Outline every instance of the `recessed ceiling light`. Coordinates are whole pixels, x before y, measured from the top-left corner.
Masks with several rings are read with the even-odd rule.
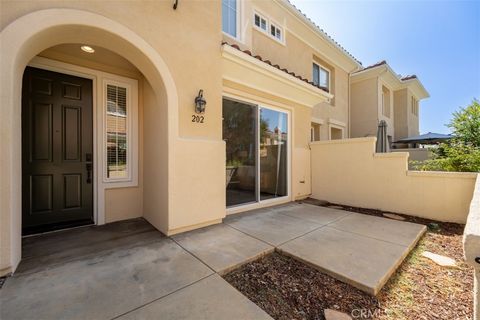
[[[86,45],[82,45],[84,46],[81,46],[81,50],[88,53],[93,53],[96,51],[91,47]]]

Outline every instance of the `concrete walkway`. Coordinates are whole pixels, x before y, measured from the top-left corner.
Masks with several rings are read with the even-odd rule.
[[[111,319],[115,318],[136,319],[270,319],[266,313],[222,279],[220,275],[276,249],[372,294],[378,292],[425,231],[425,226],[305,204],[291,203],[286,205],[229,216],[220,224],[167,238],[142,219],[125,221],[98,227],[86,227],[23,239],[23,259],[15,275],[7,280],[0,292],[0,319]]]
[[[112,319],[117,317],[131,319],[271,319],[266,313],[236,290],[220,277],[210,268],[181,247],[171,239],[165,237],[145,221],[139,219],[120,222],[98,227],[86,227],[24,239],[24,257],[15,275],[7,280],[0,292],[0,319]]]
[[[291,203],[287,205],[259,210],[231,216],[225,219],[225,223],[234,228],[257,239],[274,246],[278,251],[302,261],[342,281],[350,284],[370,294],[376,295],[408,254],[413,248],[426,230],[426,226],[401,221],[355,213],[307,204]]]

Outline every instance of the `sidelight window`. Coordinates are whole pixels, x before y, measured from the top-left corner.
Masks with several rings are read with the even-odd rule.
[[[124,178],[128,177],[128,163],[127,148],[128,150],[127,133],[128,128],[127,121],[127,88],[110,84],[107,84],[106,92],[107,114],[106,112],[107,130],[107,157],[106,161],[107,167],[107,178],[112,179]]]
[[[128,79],[124,82],[109,80],[104,80],[103,84],[104,88],[104,93],[103,97],[104,101],[104,138],[103,143],[104,147],[103,158],[104,177],[103,178],[105,182],[116,182],[116,186],[133,186],[137,184],[138,157],[137,136],[138,125],[137,94],[137,84],[136,80]]]

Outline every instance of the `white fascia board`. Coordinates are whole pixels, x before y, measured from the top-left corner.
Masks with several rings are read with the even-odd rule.
[[[350,67],[342,66],[343,69],[348,72],[353,72],[362,68],[361,63],[343,48],[311,21],[294,6],[287,0],[273,0],[276,2],[289,13],[299,20],[320,39],[340,54],[344,59],[348,61],[351,66]],[[316,48],[302,38],[297,35],[291,30],[288,31],[298,37],[311,46],[316,49]],[[331,60],[338,65],[343,65],[339,61]]]
[[[419,100],[422,100],[430,97],[430,95],[418,78],[414,78],[416,79],[411,79],[403,81],[402,82],[403,86],[401,87],[406,88],[410,88],[410,89]]]

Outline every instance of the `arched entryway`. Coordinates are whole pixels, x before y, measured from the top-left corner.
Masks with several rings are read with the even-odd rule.
[[[14,271],[21,258],[21,235],[22,223],[21,219],[22,205],[21,199],[22,189],[21,179],[22,175],[21,158],[21,121],[22,77],[26,66],[37,54],[48,48],[65,43],[86,43],[98,47],[108,46],[108,50],[114,51],[132,63],[146,78],[158,103],[165,104],[160,106],[167,117],[165,135],[167,150],[163,150],[167,155],[163,162],[165,168],[159,170],[167,172],[173,161],[172,142],[178,134],[177,123],[178,101],[176,88],[168,67],[157,51],[136,33],[119,23],[100,15],[85,11],[69,9],[49,9],[31,13],[19,18],[5,28],[0,34],[1,50],[1,103],[0,124],[1,136],[0,171],[2,178],[0,182],[0,208],[1,212],[0,239],[0,270]],[[168,181],[149,181],[150,188],[168,193]],[[151,159],[152,165],[158,165],[160,159]],[[163,199],[168,199],[168,195],[163,195]],[[146,189],[146,197],[150,194]],[[158,217],[159,221],[166,218]],[[158,193],[151,197],[158,197]]]

